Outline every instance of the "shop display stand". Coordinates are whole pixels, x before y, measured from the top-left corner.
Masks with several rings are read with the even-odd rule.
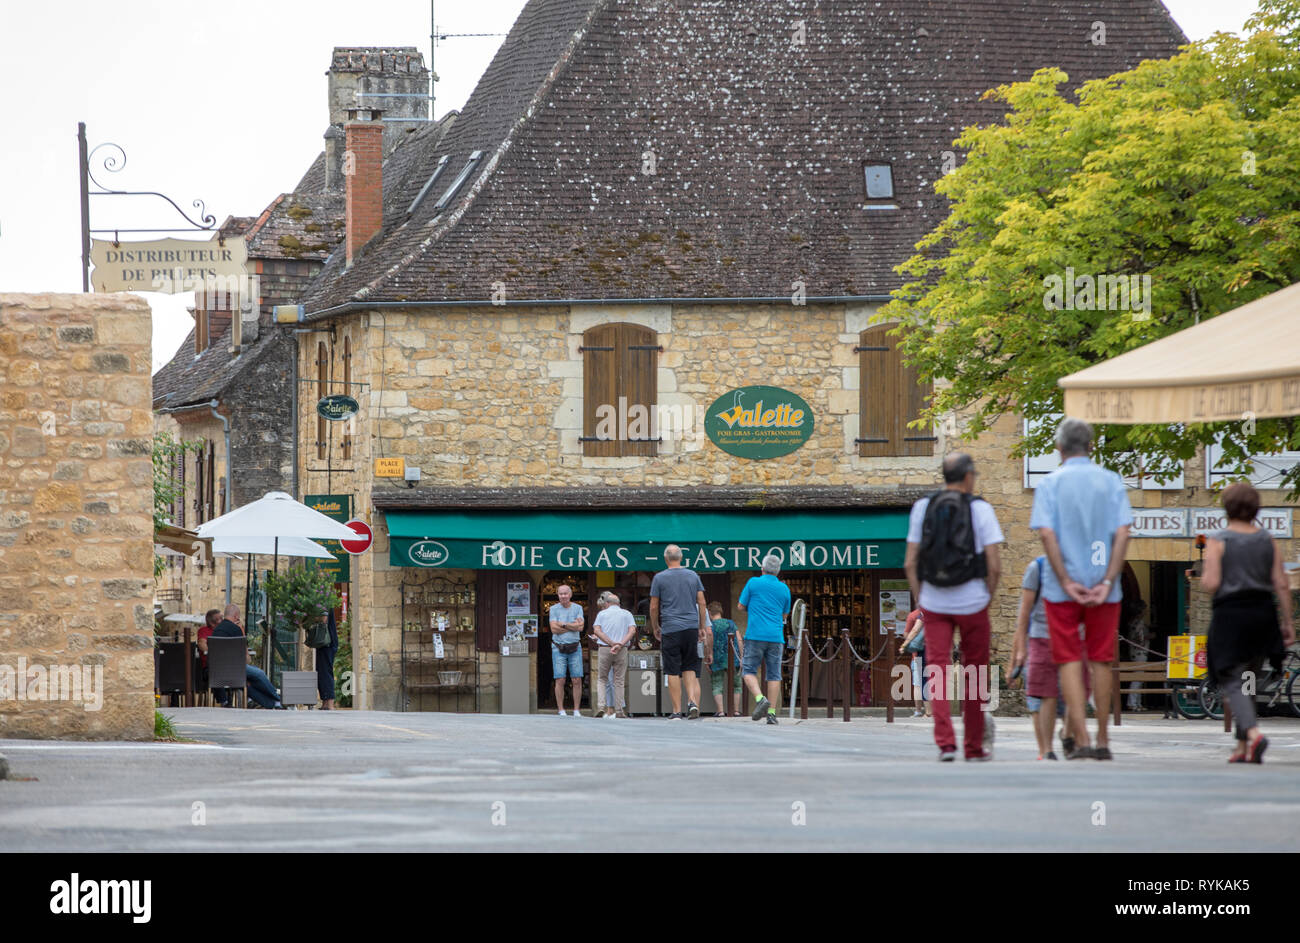
[[[425,579],[408,579],[401,584],[402,604],[402,709],[461,712],[480,711],[475,622],[477,595],[474,583],[433,576]],[[459,683],[446,684],[440,672],[461,671]],[[442,635],[443,657],[438,659],[434,634]],[[445,629],[438,631],[437,621],[440,616],[445,620]]]
[[[813,652],[820,652],[828,640],[834,648],[840,644],[843,629],[847,628],[853,645],[865,657],[875,650],[870,629],[872,622],[872,579],[864,571],[792,571],[782,575],[795,599],[803,598],[808,605],[805,636]],[[789,699],[792,681],[788,674],[783,681],[784,696]]]

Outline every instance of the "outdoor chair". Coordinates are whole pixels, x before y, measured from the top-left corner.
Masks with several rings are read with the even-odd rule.
[[[157,646],[158,654],[157,665],[157,693],[172,696],[174,706],[177,698],[183,697],[185,690],[185,644],[181,642],[160,642]]]
[[[241,708],[247,706],[246,686],[247,682],[247,642],[246,638],[218,637],[208,638],[208,656],[209,684],[210,689],[225,688],[231,690],[233,707],[235,694],[239,696]]]

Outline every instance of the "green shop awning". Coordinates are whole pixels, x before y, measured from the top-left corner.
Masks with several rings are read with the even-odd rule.
[[[782,557],[785,569],[854,569],[901,568],[904,558],[908,511],[851,509],[842,511],[642,511],[490,512],[387,511],[391,565],[432,568],[656,571],[663,568],[663,548],[673,542],[683,547],[683,564],[703,572],[757,570],[765,553],[774,552]]]

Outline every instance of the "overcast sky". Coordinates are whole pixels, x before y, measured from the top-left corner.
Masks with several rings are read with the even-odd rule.
[[[6,3],[3,18],[11,101],[9,122],[0,154],[0,291],[81,291],[76,124],[86,121],[90,146],[111,140],[126,149],[127,166],[101,183],[118,188],[162,191],[193,215],[191,202],[199,198],[219,222],[229,215],[256,215],[279,194],[290,190],[321,149],[327,119],[325,74],[334,45],[416,45],[428,58],[431,8],[422,0],[392,0],[358,5],[354,0],[223,0],[217,4],[178,0],[120,0],[114,3],[63,0],[39,3]],[[437,114],[462,106],[502,38],[448,38],[437,47]],[[440,33],[505,33],[524,5],[524,0],[481,0],[444,3],[436,17]],[[1178,23],[1191,39],[1205,38],[1217,30],[1240,31],[1256,0],[1165,0]],[[92,226],[184,225],[167,204],[142,198],[102,197],[91,200]],[[154,369],[169,359],[192,325],[185,309],[193,295],[147,295],[154,309]]]

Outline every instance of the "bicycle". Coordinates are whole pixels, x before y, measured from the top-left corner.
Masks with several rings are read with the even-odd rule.
[[[1280,671],[1275,671],[1267,664],[1256,680],[1256,703],[1270,709],[1282,703],[1286,704],[1293,716],[1300,717],[1300,652],[1290,648],[1285,652]],[[1201,682],[1198,692],[1198,700],[1201,708],[1213,719],[1221,720],[1224,715],[1222,694],[1209,677]]]

